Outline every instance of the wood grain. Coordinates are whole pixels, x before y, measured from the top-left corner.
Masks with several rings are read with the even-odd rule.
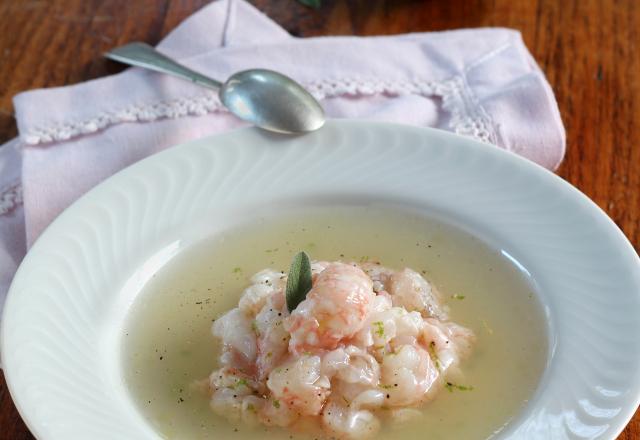
[[[303,37],[332,34],[376,35],[483,26],[502,26],[520,29],[526,43],[546,74],[556,94],[568,135],[567,155],[558,173],[589,196],[612,217],[639,251],[640,242],[640,8],[636,0],[450,0],[446,1],[428,0],[325,0],[318,12],[288,0],[253,0],[254,4],[294,35]],[[117,72],[120,67],[101,58],[101,52],[128,41],[139,40],[155,43],[185,18],[207,2],[203,0],[0,0],[0,143],[16,135],[11,98],[18,92],[33,88],[66,85]],[[0,384],[0,439],[19,440],[33,438],[19,417],[2,378]],[[633,440],[640,438],[640,416],[639,412],[618,439]]]

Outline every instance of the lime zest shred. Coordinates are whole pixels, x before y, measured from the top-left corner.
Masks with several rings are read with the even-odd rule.
[[[383,337],[384,335],[384,323],[381,321],[377,321],[372,323],[372,324],[378,328],[373,332],[376,334],[380,337]]]
[[[429,345],[429,353],[435,364],[437,369],[441,372],[442,370],[442,365],[439,359],[438,355],[436,351],[436,345],[434,341],[431,341]]]
[[[235,386],[236,388],[240,386],[244,386],[249,387],[249,385],[246,379],[242,378],[244,379],[238,379],[236,382]]]
[[[462,385],[454,384],[450,382],[446,382],[445,387],[449,392],[453,392],[454,390],[465,391],[471,391],[475,388],[474,387],[469,385]]]

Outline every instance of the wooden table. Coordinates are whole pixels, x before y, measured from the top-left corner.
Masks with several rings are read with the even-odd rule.
[[[318,11],[304,7],[291,0],[252,0],[254,4],[294,35],[303,37],[330,34],[376,35],[482,26],[504,26],[521,30],[524,40],[546,74],[556,94],[568,135],[568,151],[558,173],[589,196],[612,217],[638,250],[640,246],[640,34],[640,4],[634,0],[422,0],[362,0],[358,1],[326,0]],[[107,49],[134,40],[155,43],[191,13],[208,2],[204,0],[0,0],[0,144],[16,135],[11,99],[14,94],[27,89],[70,84],[116,72],[122,68],[101,58],[100,54]],[[0,439],[18,440],[33,438],[17,413],[2,378],[0,382]],[[632,440],[640,438],[640,411],[618,439]]]

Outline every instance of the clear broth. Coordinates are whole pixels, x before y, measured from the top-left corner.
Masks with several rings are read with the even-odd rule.
[[[286,271],[293,255],[300,250],[306,250],[314,260],[376,261],[393,268],[409,267],[419,271],[444,294],[451,309],[451,319],[474,330],[478,339],[473,355],[463,366],[466,377],[464,385],[474,386],[472,391],[443,390],[436,399],[423,407],[424,416],[420,420],[399,426],[383,425],[378,439],[486,439],[496,434],[519,413],[534,393],[546,363],[548,349],[545,319],[540,305],[526,276],[498,250],[491,248],[468,233],[439,221],[415,214],[377,207],[327,207],[263,218],[209,238],[184,251],[158,271],[139,294],[129,313],[123,338],[123,369],[126,383],[137,406],[161,436],[170,439],[194,439],[235,438],[239,439],[322,438],[318,433],[289,432],[281,428],[249,427],[232,424],[210,411],[206,395],[190,386],[194,381],[205,378],[216,368],[219,346],[210,333],[211,321],[237,305],[239,297],[252,274],[266,267]]]

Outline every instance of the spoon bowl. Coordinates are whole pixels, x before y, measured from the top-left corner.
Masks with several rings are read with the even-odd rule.
[[[317,130],[324,125],[325,119],[323,109],[313,96],[289,77],[274,71],[265,69],[250,69],[233,74],[220,88],[219,95],[221,102],[234,114],[240,118],[270,131],[285,133],[299,133]]]
[[[290,134],[302,133],[316,130],[323,126],[325,121],[324,111],[316,99],[294,80],[280,73],[265,69],[251,69],[236,73],[223,83],[208,77],[181,64],[161,53],[151,46],[144,43],[137,42],[116,48],[104,54],[108,58],[129,65],[141,67],[181,78],[211,89],[218,90],[221,102],[235,115],[241,119],[269,131]]]

